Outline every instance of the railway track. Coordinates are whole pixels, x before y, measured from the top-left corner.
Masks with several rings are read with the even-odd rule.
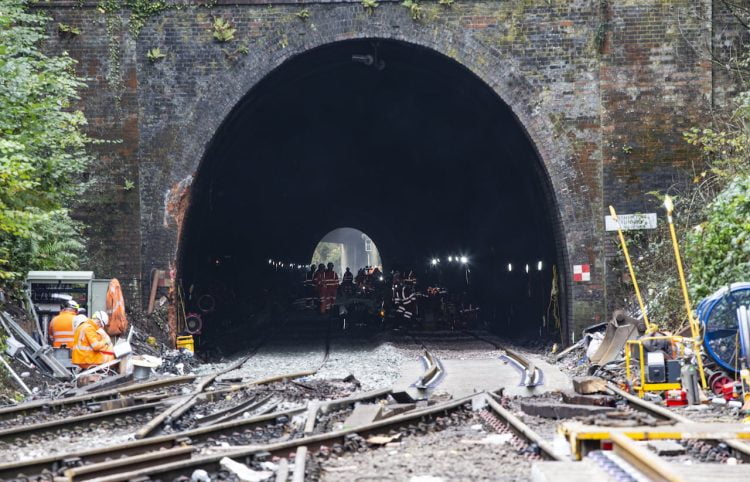
[[[190,430],[132,441],[101,448],[62,454],[26,461],[0,465],[0,480],[10,480],[37,475],[47,472],[61,474],[65,469],[138,456],[145,456],[140,459],[135,459],[132,464],[141,464],[147,454],[156,453],[183,447],[191,447],[192,451],[224,444],[245,445],[289,435],[295,418],[303,416],[310,411],[308,406],[301,405],[297,408],[212,424]],[[387,396],[390,390],[385,389],[360,394],[342,399],[329,401],[319,405],[316,414],[352,406],[359,402],[379,399]],[[298,423],[296,437],[302,437],[302,424]],[[183,456],[188,452],[180,450],[179,455]]]
[[[467,330],[463,330],[447,336],[443,335],[427,337],[420,334],[419,337],[412,332],[408,335],[432,357],[436,359],[435,350],[428,348],[428,342],[438,343],[450,342],[456,340],[461,340],[460,335],[464,335],[476,340],[489,344],[495,350],[502,351],[505,359],[518,369],[521,375],[521,385],[528,387],[533,387],[542,383],[544,378],[543,372],[540,368],[536,367],[533,361],[518,351],[510,348],[506,345],[499,344],[488,338]]]
[[[687,424],[696,423],[688,418],[646,400],[642,399],[624,391],[612,383],[608,383],[608,390],[613,394],[625,400],[632,409],[644,412],[657,418],[663,420],[668,420],[675,423]],[[714,439],[708,438],[705,440],[697,440],[690,443],[689,449],[705,452],[711,447],[716,447],[720,445],[726,448],[726,453],[745,463],[750,463],[750,443],[740,440],[722,438]]]
[[[256,413],[247,418],[247,413],[270,401],[267,397],[246,398],[213,413],[199,421],[197,428],[152,437],[156,430],[148,430],[148,434],[137,440],[102,448],[57,455],[34,460],[0,465],[0,479],[11,480],[42,474],[52,474],[65,480],[128,480],[136,474],[148,473],[156,479],[167,479],[190,474],[199,468],[211,473],[221,470],[220,461],[225,456],[250,465],[261,455],[270,454],[285,457],[303,446],[310,454],[331,447],[353,448],[364,445],[367,437],[403,430],[410,435],[418,435],[450,421],[459,412],[470,410],[471,402],[487,405],[482,417],[491,428],[504,432],[512,432],[514,443],[531,457],[556,460],[556,456],[546,442],[507,410],[493,397],[484,393],[475,396],[422,407],[354,428],[330,430],[338,425],[331,422],[346,418],[356,403],[382,399],[388,396],[391,390],[379,390],[341,399],[310,403],[292,409],[265,413]],[[330,354],[330,344],[327,336],[324,356],[317,369],[272,377],[261,380],[222,387],[212,391],[195,390],[186,397],[171,400],[173,404],[159,416],[160,422],[149,421],[144,427],[167,426],[187,413],[198,403],[220,400],[244,390],[261,385],[313,374],[325,364]],[[426,370],[420,380],[426,385],[440,373],[439,361],[426,349],[425,356]],[[240,365],[225,367],[224,373]],[[207,384],[204,378],[198,389]],[[244,418],[235,418],[244,413]]]
[[[369,423],[345,429],[338,428],[357,403],[382,400],[389,396],[390,390],[378,390],[336,400],[315,401],[281,410],[279,401],[271,392],[260,387],[315,374],[330,358],[330,336],[326,334],[324,354],[318,368],[207,389],[221,375],[242,366],[253,354],[244,357],[209,376],[197,379],[197,385],[188,395],[176,396],[162,392],[150,393],[161,385],[150,381],[147,387],[125,387],[54,404],[49,408],[38,402],[6,411],[16,417],[52,410],[58,412],[70,407],[103,404],[104,408],[73,418],[20,426],[0,431],[0,442],[48,441],[67,433],[85,432],[90,425],[130,417],[127,425],[141,424],[142,438],[106,447],[67,453],[0,465],[0,480],[93,480],[110,481],[138,479],[171,480],[201,469],[212,475],[226,472],[221,463],[224,456],[257,469],[260,462],[274,456],[291,459],[298,454],[294,464],[295,473],[304,475],[306,454],[326,453],[334,448],[341,453],[373,449],[376,444],[368,442],[369,437],[388,437],[396,433],[410,438],[464,423],[470,410],[485,407],[477,413],[484,425],[497,432],[511,434],[510,445],[520,457],[530,460],[562,461],[549,442],[503,406],[503,401],[497,394],[484,392],[467,397],[434,404],[422,402],[415,408]],[[618,454],[645,474],[668,474],[667,460],[644,453],[645,448],[615,436],[612,441]],[[611,384],[609,391],[625,400],[632,409],[645,412],[656,418],[683,424],[691,422],[687,418],[622,391]],[[688,443],[688,453],[702,454],[720,444],[741,461],[750,461],[750,445],[740,441],[728,440],[700,441]],[[425,370],[418,383],[428,386],[441,375],[440,361],[429,348],[430,344],[411,335],[424,350]],[[493,341],[471,333],[466,333],[510,354],[528,372],[525,381],[540,370],[523,356]],[[196,420],[186,431],[175,422],[188,415]],[[194,409],[205,404],[202,416],[196,417]],[[285,385],[276,385],[276,393],[283,393]],[[592,458],[609,456],[590,451]],[[123,388],[128,388],[130,395],[122,397]]]
[[[12,467],[0,466],[0,478],[15,472],[16,478],[21,471],[27,474],[45,468],[57,468],[57,473],[63,475],[63,480],[82,480],[121,481],[141,477],[146,473],[153,479],[171,480],[181,476],[190,476],[195,470],[202,469],[211,474],[221,471],[220,461],[225,457],[250,465],[269,456],[288,457],[302,447],[310,454],[337,446],[345,450],[356,450],[366,444],[367,437],[388,434],[400,429],[411,436],[425,433],[435,427],[450,425],[457,412],[470,412],[472,404],[486,404],[486,410],[483,417],[494,430],[513,432],[517,446],[533,459],[560,460],[550,446],[531,429],[505,409],[491,396],[485,393],[437,404],[353,428],[306,436],[295,439],[220,450],[218,453],[209,453],[190,443],[201,438],[216,437],[217,430],[237,432],[242,426],[246,429],[277,419],[281,414],[271,414],[251,420],[243,420],[219,427],[209,427],[188,432],[145,440],[150,444],[148,448],[140,446],[135,442],[101,451],[70,455],[66,458],[59,457],[54,460],[35,461],[24,466],[17,464]],[[361,397],[329,402],[338,406],[368,399]],[[306,412],[307,406],[284,413],[286,417]],[[76,467],[64,466],[66,460],[75,460],[80,465]],[[382,396],[384,392],[380,391],[367,396]],[[127,451],[129,457],[120,458]]]
[[[0,424],[4,426],[21,424],[26,419],[31,419],[57,413],[67,416],[67,411],[73,408],[83,408],[92,407],[97,411],[102,408],[120,408],[137,404],[154,402],[168,397],[180,387],[193,383],[197,377],[192,375],[188,376],[166,377],[139,383],[135,383],[117,388],[74,397],[42,400],[34,401],[13,406],[0,408]]]
[[[221,375],[239,368],[261,348],[262,342],[248,354],[214,373],[198,380],[198,384],[186,395],[165,394],[111,398],[194,381],[197,377],[182,377],[176,380],[159,380],[75,398],[51,401],[40,401],[3,410],[8,422],[14,423],[11,428],[0,430],[0,442],[10,449],[14,443],[22,445],[31,442],[52,442],[57,438],[84,434],[97,427],[141,425],[135,433],[136,441],[95,450],[89,450],[0,466],[0,479],[16,478],[20,474],[41,473],[45,471],[57,471],[69,464],[97,462],[104,459],[137,456],[149,460],[148,454],[155,450],[171,449],[186,441],[202,443],[219,439],[226,440],[231,436],[242,444],[264,436],[256,431],[260,425],[279,419],[288,422],[293,417],[305,412],[306,408],[271,413],[277,406],[271,396],[253,396],[243,399],[237,395],[257,387],[314,374],[324,366],[330,355],[330,335],[326,333],[322,360],[315,369],[268,377],[245,383],[232,384],[209,391],[205,390]],[[198,420],[198,428],[157,437],[153,435],[171,426],[198,405],[222,401],[234,396],[241,400],[221,410],[212,411],[211,415]],[[63,415],[68,408],[82,406],[90,412],[76,417],[59,417],[55,420],[23,424],[22,420],[29,420],[28,414],[39,416],[54,410],[54,415]],[[179,450],[171,453],[182,459],[189,451]],[[253,413],[253,417],[236,422],[235,418]]]

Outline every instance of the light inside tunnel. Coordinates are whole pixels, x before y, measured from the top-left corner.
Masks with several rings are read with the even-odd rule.
[[[507,260],[544,259],[555,265],[562,259],[557,209],[549,182],[535,148],[511,110],[482,80],[453,60],[428,49],[399,41],[350,40],[323,46],[291,58],[262,80],[239,102],[214,137],[195,177],[178,252],[178,281],[183,287],[187,312],[198,310],[194,302],[205,294],[214,297],[216,309],[204,316],[201,344],[222,343],[228,333],[243,333],[290,314],[287,308],[299,294],[304,269],[296,269],[335,228],[354,225],[377,241],[377,249],[386,261],[385,280],[394,272],[413,273],[422,289],[442,283],[451,292],[471,292],[472,300],[481,307],[480,324],[507,336],[558,336],[543,322],[551,294],[551,270],[518,273]],[[386,63],[381,68],[352,61],[352,55],[375,54]],[[561,297],[561,319],[565,320],[565,297]],[[278,263],[295,265],[295,269],[279,268]]]
[[[366,268],[377,267],[383,272],[383,267],[378,248],[369,236],[361,231],[353,228],[344,227],[333,230],[324,236],[315,248],[311,261],[313,265],[333,263],[335,271],[340,275],[348,268],[354,273]]]

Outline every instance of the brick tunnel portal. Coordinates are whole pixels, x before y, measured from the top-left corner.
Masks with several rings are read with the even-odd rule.
[[[449,293],[463,293],[463,301],[481,307],[477,323],[501,335],[519,338],[558,338],[567,331],[566,282],[555,283],[560,305],[557,314],[552,308],[553,267],[564,266],[565,246],[553,190],[537,151],[512,111],[488,85],[459,63],[430,49],[398,41],[369,39],[343,41],[319,47],[289,59],[258,83],[236,106],[213,137],[196,174],[179,243],[177,277],[183,288],[187,313],[199,313],[204,322],[199,347],[243,339],[249,328],[260,328],[295,315],[294,300],[300,297],[304,268],[314,247],[329,232],[340,227],[353,227],[366,233],[378,246],[387,278],[393,271],[416,273],[419,292],[431,286],[445,285]]]

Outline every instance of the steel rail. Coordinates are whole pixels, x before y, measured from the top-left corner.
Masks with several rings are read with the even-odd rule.
[[[661,459],[655,454],[638,445],[625,435],[618,433],[612,433],[611,438],[614,452],[651,480],[655,482],[683,482],[683,480],[665,460]]]
[[[65,453],[26,461],[0,464],[0,480],[16,478],[20,472],[28,476],[40,474],[45,470],[56,472],[60,468],[74,464],[92,464],[125,456],[129,457],[188,443],[200,443],[209,439],[266,425],[280,417],[292,418],[305,412],[307,407],[301,407],[244,419],[241,419],[156,437],[151,437],[131,442],[73,453]],[[358,402],[379,398],[390,393],[390,388],[368,392],[341,399],[325,402],[320,406],[323,413],[338,407],[354,404]]]
[[[135,439],[142,439],[149,436],[163,425],[168,425],[177,419],[196,405],[208,386],[214,382],[219,376],[231,371],[235,370],[241,367],[257,353],[264,344],[268,342],[276,332],[280,331],[284,324],[282,324],[275,330],[269,333],[256,344],[249,353],[221,369],[204,377],[193,392],[155,417],[135,433]],[[326,332],[325,351],[323,359],[321,363],[313,372],[313,374],[320,370],[330,357],[330,321]],[[249,384],[242,384],[238,387],[230,387],[226,390],[240,389],[240,387],[261,384],[256,381]]]
[[[290,418],[305,411],[305,407],[292,409],[251,418],[238,420],[161,436],[148,438],[100,448],[71,453],[58,454],[42,458],[0,465],[0,481],[15,478],[20,472],[28,476],[39,474],[46,470],[55,472],[57,468],[79,463],[84,464],[100,463],[110,459],[133,456],[169,448],[178,445],[201,442],[220,436],[254,428],[267,424],[280,417],[285,416]]]
[[[419,377],[414,385],[417,388],[423,390],[429,388],[429,383],[434,380],[438,380],[443,373],[443,369],[437,358],[430,351],[422,340],[412,333],[408,333],[409,336],[414,339],[415,342],[420,345],[424,352],[423,357],[427,365],[423,373]]]
[[[627,401],[632,407],[663,419],[673,421],[679,423],[694,423],[692,420],[653,403],[635,396],[621,389],[615,384],[608,382],[607,389],[613,394],[619,396]],[[726,439],[721,439],[716,442],[724,444],[732,450],[736,456],[746,462],[750,462],[750,444],[738,440]]]
[[[118,399],[124,396],[130,395],[158,388],[163,388],[174,385],[184,383],[191,383],[197,378],[192,375],[187,376],[171,377],[139,383],[95,393],[66,398],[50,399],[38,400],[9,407],[0,408],[0,420],[7,420],[19,416],[28,416],[37,412],[59,409],[72,405],[80,404],[84,404],[112,399]],[[133,398],[135,402],[139,398]]]
[[[531,428],[497,402],[495,394],[489,394],[486,398],[488,405],[497,416],[505,422],[514,433],[539,447],[541,456],[547,460],[560,461],[566,460],[554,451],[553,447],[547,441]]]
[[[425,349],[424,358],[427,364],[427,367],[421,376],[417,379],[416,387],[422,389],[428,388],[430,382],[440,376],[443,371],[435,356],[432,353]]]
[[[121,416],[131,415],[142,412],[154,411],[163,405],[164,401],[135,405],[128,407],[109,410],[68,418],[52,421],[0,430],[0,441],[11,442],[17,438],[25,438],[37,433],[47,433],[52,431],[74,426],[84,423],[89,423],[95,421],[100,421]]]
[[[507,355],[509,357],[517,362],[522,366],[524,373],[522,383],[527,387],[531,387],[535,386],[538,380],[537,371],[539,370],[532,361],[516,351],[505,346],[497,343],[487,338],[467,330],[462,330],[462,332],[491,345],[496,349],[504,351]]]
[[[97,479],[102,482],[109,482],[129,480],[144,472],[162,479],[167,479],[191,473],[199,467],[211,471],[218,469],[220,460],[225,456],[238,461],[248,463],[254,455],[261,452],[284,457],[303,447],[312,452],[319,450],[323,446],[329,446],[335,443],[344,443],[349,435],[355,434],[364,437],[392,430],[398,427],[412,425],[426,418],[449,413],[462,407],[477,397],[486,400],[492,411],[510,427],[512,431],[529,442],[538,446],[542,457],[551,460],[563,460],[542,437],[483,392],[423,409],[396,416],[369,424],[348,429],[283,442],[246,447],[233,451],[224,451],[219,454],[206,455],[186,460],[151,466],[144,469],[130,471],[102,477]],[[71,477],[67,480],[77,480]]]
[[[141,470],[146,469],[156,462],[161,463],[166,463],[184,460],[188,460],[196,448],[189,446],[185,446],[151,452],[120,459],[108,460],[98,464],[86,465],[68,469],[64,472],[66,477],[71,480],[96,480],[104,476],[113,475],[121,472],[124,470]]]
[[[267,452],[274,456],[286,456],[293,452],[299,447],[305,446],[310,451],[315,452],[323,446],[329,446],[336,443],[344,443],[347,436],[355,434],[365,437],[418,422],[422,419],[449,413],[459,409],[464,405],[471,402],[474,397],[484,397],[485,393],[480,393],[389,418],[366,425],[282,442],[247,447],[233,451],[224,451],[219,454],[206,455],[187,460],[152,466],[142,469],[119,473],[114,475],[97,478],[99,482],[127,481],[145,473],[163,479],[171,479],[184,474],[189,473],[198,468],[203,468],[211,471],[219,469],[219,461],[225,456],[241,462],[249,462],[256,453]]]
[[[235,418],[245,412],[255,410],[267,404],[273,397],[273,395],[266,395],[268,396],[258,398],[256,397],[232,407],[227,411],[215,412],[220,417],[213,418],[206,420],[205,417],[199,420],[198,421],[198,426],[207,426],[219,424]],[[264,409],[268,412],[268,406]]]

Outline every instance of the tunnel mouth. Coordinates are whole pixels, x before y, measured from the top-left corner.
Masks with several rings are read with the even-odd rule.
[[[333,230],[326,234],[317,244],[311,258],[309,265],[314,266],[332,263],[334,271],[343,277],[348,272],[354,275],[377,267],[382,272],[384,271],[383,264],[376,244],[370,236],[358,229],[349,227],[342,227]]]
[[[556,276],[566,257],[555,197],[539,153],[513,112],[488,85],[459,63],[433,50],[397,40],[361,39],[326,44],[290,58],[257,83],[235,107],[216,132],[196,173],[179,242],[176,280],[184,294],[185,316],[193,314],[203,321],[197,336],[199,349],[229,349],[279,321],[299,319],[294,302],[305,296],[304,279],[311,254],[320,240],[337,228],[355,226],[376,241],[387,263],[383,283],[391,283],[394,274],[413,273],[418,293],[441,285],[457,296],[456,307],[467,305],[479,313],[471,325],[514,339],[566,340],[566,284]],[[272,261],[286,265],[282,276]]]

